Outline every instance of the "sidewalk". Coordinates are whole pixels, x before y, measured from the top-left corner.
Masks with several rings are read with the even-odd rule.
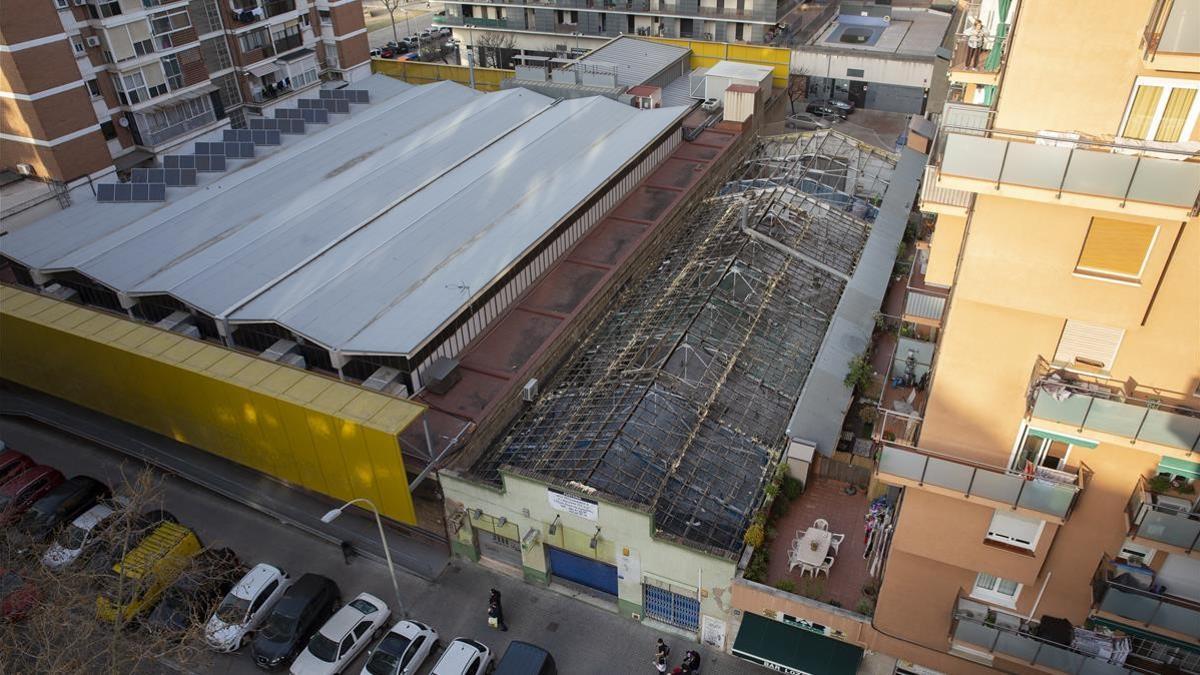
[[[329,498],[293,488],[264,475],[220,457],[56,398],[6,383],[0,391],[0,414],[30,418],[142,461],[335,545],[347,540],[365,557],[380,561],[384,558],[376,526],[370,513],[357,509],[348,509],[342,517],[330,524],[320,523],[321,516],[338,504]],[[388,530],[389,549],[395,565],[427,581],[435,580],[445,568],[450,554],[445,540],[421,530],[385,523]]]

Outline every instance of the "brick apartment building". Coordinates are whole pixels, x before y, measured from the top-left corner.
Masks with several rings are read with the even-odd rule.
[[[268,113],[275,105],[327,80],[355,81],[370,73],[367,41],[360,0],[9,0],[0,7],[0,149],[4,169],[63,184],[129,167],[222,126],[244,127],[246,117]]]

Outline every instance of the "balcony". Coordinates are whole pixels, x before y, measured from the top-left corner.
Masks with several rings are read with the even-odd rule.
[[[1044,360],[1039,360],[1039,367],[1035,369],[1027,410],[1031,417],[1068,425],[1078,432],[1089,431],[1118,437],[1135,446],[1141,444],[1144,449],[1153,450],[1145,445],[1163,446],[1191,453],[1200,450],[1200,411],[1162,403],[1160,391],[1148,390],[1099,376],[1091,376],[1060,370],[1049,372]]]
[[[289,50],[303,46],[303,36],[298,33],[280,38],[273,41],[274,49],[277,54],[281,54]]]
[[[944,141],[937,184],[941,187],[1123,213],[1183,220],[1195,215],[1200,209],[1200,169],[1200,153],[1088,139],[1072,133],[1044,132],[1032,133],[1012,131],[964,129],[943,124]]]
[[[969,649],[971,654],[983,652],[1051,671],[1082,675],[1129,675],[1152,672],[1128,663],[1112,662],[1088,650],[1092,643],[1081,641],[1074,635],[1070,646],[1044,638],[1041,624],[1048,622],[1046,616],[1039,622],[1029,621],[1017,616],[993,610],[968,598],[960,596],[953,612],[950,637],[955,644]],[[1098,636],[1097,641],[1105,640],[1104,636]]]
[[[1156,548],[1168,547],[1172,550],[1194,556],[1200,554],[1200,515],[1194,505],[1190,510],[1177,506],[1174,499],[1168,503],[1149,489],[1145,480],[1140,477],[1126,505],[1126,516],[1129,526],[1128,535],[1135,540],[1144,539],[1154,543]]]
[[[992,508],[1003,507],[1024,509],[1033,512],[1039,517],[1065,522],[1084,486],[1082,470],[1077,473],[1055,472],[1032,476],[998,467],[979,464],[913,447],[902,447],[885,443],[880,452],[877,474],[882,483],[903,487],[917,487],[978,502]]]
[[[1173,0],[1156,0],[1143,34],[1143,61],[1147,68],[1172,71],[1200,72],[1200,32],[1195,29],[1196,16],[1188,14],[1187,2],[1178,3]]]
[[[492,19],[473,17],[462,17],[461,21],[461,25],[470,27],[485,28],[508,28],[508,23],[507,19]]]
[[[1155,570],[1146,567],[1118,562],[1104,557],[1093,578],[1093,611],[1102,612],[1134,622],[1144,628],[1166,630],[1200,641],[1200,603],[1167,594],[1170,589],[1161,586],[1155,576]]]
[[[928,212],[965,217],[971,202],[972,193],[968,191],[945,188],[937,186],[938,167],[934,165],[926,165],[920,192],[920,210]]]

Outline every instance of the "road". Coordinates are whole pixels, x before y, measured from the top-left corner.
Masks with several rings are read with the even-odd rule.
[[[418,1],[401,5],[396,14],[396,25],[395,34],[402,38],[417,33],[433,25],[433,14],[442,9],[442,3],[429,3]],[[364,3],[364,8],[369,11],[373,10],[383,14],[370,17],[368,40],[371,48],[381,47],[388,42],[395,39],[388,15],[382,5],[377,3]],[[382,27],[373,27],[377,21]]]
[[[677,635],[663,634],[586,602],[500,574],[475,564],[453,561],[439,579],[432,583],[398,572],[401,596],[411,615],[436,627],[445,642],[457,636],[474,637],[501,655],[512,638],[540,644],[555,655],[560,674],[603,675],[648,672],[655,638],[663,637],[679,658],[687,648],[698,648]],[[294,577],[307,571],[323,574],[338,582],[344,601],[364,590],[392,603],[395,596],[385,567],[365,559],[356,559],[346,566],[338,548],[292,527],[286,527],[259,512],[174,477],[164,476],[161,488],[166,508],[185,524],[194,529],[206,546],[233,548],[246,563],[269,562],[287,570]],[[116,452],[24,419],[0,417],[0,438],[40,462],[56,466],[69,477],[83,472],[119,486],[123,477],[141,469],[141,465]],[[728,655],[701,648],[704,675],[755,674],[769,672]],[[509,631],[503,634],[487,627],[485,608],[490,588],[502,590]],[[232,675],[259,673],[244,650],[233,655],[219,655],[210,673]],[[363,667],[364,656],[343,672],[356,673]],[[429,662],[421,672],[427,673],[433,665]]]

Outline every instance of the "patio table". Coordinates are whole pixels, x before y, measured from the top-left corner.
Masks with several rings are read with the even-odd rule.
[[[801,563],[813,567],[819,567],[824,561],[829,552],[831,540],[831,532],[810,526],[797,544],[795,549],[796,557]],[[817,543],[816,550],[813,550],[812,541]]]

